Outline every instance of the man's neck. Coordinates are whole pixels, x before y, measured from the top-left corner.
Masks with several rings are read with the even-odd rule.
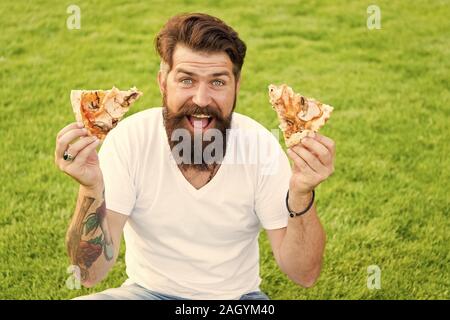
[[[217,172],[221,164],[215,164],[208,166],[208,170],[199,170],[194,167],[186,167],[178,166],[180,170],[185,178],[192,186],[198,190],[210,182]]]

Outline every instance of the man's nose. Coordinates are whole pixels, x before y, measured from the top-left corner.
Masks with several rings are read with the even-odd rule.
[[[211,96],[210,96],[208,88],[206,84],[200,84],[197,89],[197,90],[192,99],[195,104],[201,107],[204,107],[208,106],[211,102]]]

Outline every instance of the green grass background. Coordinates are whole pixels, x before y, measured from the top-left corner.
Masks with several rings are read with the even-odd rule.
[[[337,145],[336,173],[318,188],[318,211],[328,236],[323,272],[315,288],[303,289],[290,282],[275,265],[265,233],[260,237],[262,288],[273,299],[450,299],[449,261],[449,191],[450,1],[376,1],[382,12],[382,30],[367,30],[367,8],[373,1],[226,1],[29,1],[15,0],[0,3],[0,276],[0,299],[65,299],[119,285],[125,280],[123,253],[108,278],[94,289],[68,290],[65,285],[68,263],[64,242],[64,234],[75,205],[77,185],[54,167],[53,156],[56,132],[73,120],[69,99],[70,90],[76,88],[126,88],[135,85],[145,93],[129,114],[161,104],[155,80],[159,61],[153,47],[154,36],[168,18],[176,13],[199,11],[217,15],[235,28],[248,45],[237,111],[249,115],[270,129],[277,126],[276,116],[268,104],[267,87],[269,83],[288,83],[298,91],[335,106],[335,112],[323,132],[334,139]],[[366,289],[368,265],[378,265],[382,271],[382,287],[379,291]],[[66,29],[67,8],[71,3],[81,7],[81,30]]]

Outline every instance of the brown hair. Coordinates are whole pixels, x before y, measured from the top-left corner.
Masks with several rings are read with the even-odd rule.
[[[206,52],[226,52],[233,64],[233,72],[236,79],[239,77],[246,53],[246,45],[239,37],[237,32],[218,18],[206,14],[198,13],[182,14],[171,17],[160,31],[155,39],[155,46],[158,53],[162,60],[169,65],[170,71],[173,61],[173,55],[175,48],[178,43],[186,46],[192,50]]]

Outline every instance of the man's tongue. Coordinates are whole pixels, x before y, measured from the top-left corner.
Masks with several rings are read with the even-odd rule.
[[[207,118],[198,118],[193,116],[189,116],[191,124],[192,122],[193,127],[198,129],[202,129],[206,127],[207,127],[208,123],[209,123],[209,119]]]

